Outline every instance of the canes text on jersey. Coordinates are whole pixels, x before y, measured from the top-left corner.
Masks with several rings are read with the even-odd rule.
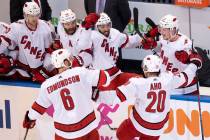
[[[21,43],[22,44],[26,45],[24,47],[24,49],[28,49],[29,50],[31,55],[35,55],[36,56],[35,59],[40,59],[40,57],[42,62],[44,59],[44,55],[45,57],[46,52],[42,52],[42,50],[38,50],[38,47],[32,46],[31,45],[31,41],[28,40],[28,36],[27,35],[23,35],[25,36],[22,36]]]
[[[169,71],[173,72],[174,73],[178,71],[178,68],[174,68],[173,65],[174,64],[169,62],[169,58],[166,56],[164,56],[164,52],[162,49],[160,57],[162,58],[162,64],[165,65],[166,65],[166,70]]]
[[[101,47],[104,48],[106,53],[109,53],[110,56],[113,56],[113,60],[117,60],[118,56],[117,55],[117,50],[116,52],[114,47],[110,47],[108,41],[107,43],[107,39],[104,39],[102,44]]]

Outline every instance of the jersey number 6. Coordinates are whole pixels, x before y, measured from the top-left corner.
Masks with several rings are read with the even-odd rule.
[[[153,99],[152,100],[148,106],[147,105],[146,112],[155,113],[156,111],[159,112],[163,112],[165,108],[165,107],[166,91],[162,90],[161,90],[157,93],[153,91],[152,91],[147,94],[147,98],[149,99]],[[156,102],[157,102],[157,106],[158,107],[154,108],[153,107]]]
[[[74,109],[74,105],[75,107],[72,97],[70,95],[70,90],[66,88],[65,88],[61,90],[60,93],[63,104],[66,110],[69,110],[67,111]]]

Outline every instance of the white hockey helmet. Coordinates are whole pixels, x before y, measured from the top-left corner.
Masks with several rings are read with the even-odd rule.
[[[60,20],[61,23],[66,23],[71,22],[75,20],[76,20],[76,14],[70,9],[65,10],[61,11]]]
[[[161,20],[159,22],[159,26],[162,28],[167,28],[172,29],[176,28],[178,31],[179,26],[179,22],[176,16],[174,16],[169,14],[161,18]]]
[[[23,12],[26,14],[31,15],[35,15],[35,16],[40,14],[40,8],[36,2],[26,2],[23,7]]]
[[[51,56],[51,60],[52,64],[56,67],[54,68],[68,67],[64,64],[64,60],[70,60],[70,59],[72,56],[70,52],[66,49],[59,49],[55,51],[54,51]],[[70,62],[71,64],[71,61]]]
[[[161,60],[159,56],[155,55],[149,55],[147,56],[143,59],[142,66],[144,72],[159,72],[160,70],[161,64]]]
[[[105,13],[101,13],[100,16],[101,17],[97,20],[96,25],[96,26],[101,25],[105,25],[111,23],[111,20],[109,16]]]

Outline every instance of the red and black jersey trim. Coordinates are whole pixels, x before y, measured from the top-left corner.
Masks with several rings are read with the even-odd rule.
[[[119,88],[117,88],[116,91],[116,93],[121,102],[125,101],[126,100],[126,96],[123,94]]]
[[[181,88],[186,87],[188,83],[188,77],[186,73],[184,72],[180,72],[184,75],[185,81],[181,86],[178,87]]]
[[[133,109],[133,115],[134,119],[138,122],[138,124],[147,129],[154,130],[159,130],[163,128],[165,124],[168,120],[169,118],[169,113],[171,112],[168,112],[164,120],[160,122],[154,123],[148,122],[146,121],[142,118],[141,117],[137,112],[134,106]]]
[[[32,104],[32,109],[39,113],[39,114],[43,115],[45,112],[47,108],[44,107],[40,105],[36,102],[34,102],[33,106]]]
[[[126,35],[126,40],[120,47],[120,48],[124,48],[127,44],[129,40],[129,38],[127,34]]]
[[[119,68],[115,67],[113,67],[109,69],[104,70],[109,73],[109,76],[113,76],[114,75],[118,72],[119,72]]]
[[[107,81],[107,76],[103,70],[100,70],[99,78],[97,86],[99,88],[104,86],[102,85],[105,85]]]
[[[93,111],[80,121],[76,123],[72,124],[63,124],[56,122],[54,122],[54,125],[56,129],[64,132],[73,132],[81,130],[86,127],[93,122],[96,118],[94,111]]]
[[[12,43],[11,44],[11,39],[10,39],[7,37],[3,35],[0,35],[0,38],[4,39],[9,45],[10,47]]]
[[[190,87],[196,84],[198,80],[197,79],[195,76],[194,78],[191,82],[187,87]]]
[[[81,50],[80,53],[84,52],[90,54],[92,57],[93,55],[93,51],[90,47],[89,49]]]

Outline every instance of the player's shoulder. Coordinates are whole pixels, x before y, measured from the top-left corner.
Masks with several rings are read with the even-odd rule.
[[[139,75],[139,76],[134,77],[129,79],[129,82],[136,85],[140,85],[145,83],[146,79],[146,78],[143,77]]]
[[[190,46],[192,45],[192,43],[191,39],[187,36],[181,33],[179,34],[180,36],[179,43],[180,41],[181,45],[187,46],[185,47]]]
[[[82,75],[88,71],[88,69],[84,67],[75,67],[70,69],[69,69],[64,72],[63,71],[63,75]]]
[[[5,28],[9,28],[9,24],[8,24],[4,22],[0,22],[0,26],[1,26]]]
[[[10,24],[10,27],[18,27],[25,26],[25,21],[26,20],[23,19],[19,20]]]
[[[161,79],[159,80],[165,82],[169,82],[173,79],[173,75],[175,75],[170,71],[164,71],[166,72],[161,72],[159,78]]]
[[[39,19],[39,26],[41,26],[41,28],[45,28],[44,32],[45,31],[48,30],[51,30],[51,26],[50,23],[49,23],[46,21]]]
[[[0,34],[3,34],[9,32],[10,28],[9,24],[2,22],[0,22]]]
[[[88,39],[91,35],[92,31],[91,29],[86,29],[84,28],[80,25],[78,25],[78,31],[82,38],[83,37],[88,37]]]
[[[123,34],[124,33],[122,33],[118,30],[114,28],[112,28],[111,27],[110,32],[111,37],[116,37]]]

